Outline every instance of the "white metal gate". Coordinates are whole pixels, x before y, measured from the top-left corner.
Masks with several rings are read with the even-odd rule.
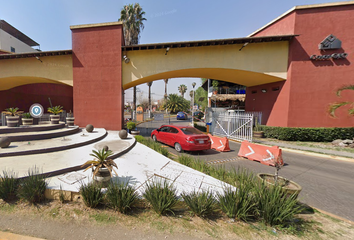
[[[211,131],[213,135],[225,136],[228,138],[237,140],[241,141],[246,140],[251,142],[253,134],[253,113],[231,112],[224,112],[220,113],[214,112],[212,114],[212,118]]]

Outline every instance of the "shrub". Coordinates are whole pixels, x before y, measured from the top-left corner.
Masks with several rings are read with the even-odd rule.
[[[187,206],[191,209],[192,212],[198,216],[203,218],[214,213],[215,209],[216,201],[212,194],[210,192],[206,192],[196,193],[194,190],[193,192],[188,194],[184,193],[182,193],[182,197]]]
[[[162,182],[158,181],[149,183],[148,181],[146,184],[146,188],[144,194],[143,192],[143,197],[146,199],[153,209],[154,211],[160,215],[166,214],[168,212],[174,213],[173,211],[173,207],[177,204],[178,200],[176,196],[176,188],[174,188],[172,184],[170,185],[168,184],[166,180]]]
[[[2,176],[0,173],[0,198],[6,201],[13,199],[16,197],[16,193],[18,189],[19,184],[19,180],[17,178],[17,174],[14,174],[16,173],[12,171],[10,172],[4,170]]]
[[[134,137],[136,138],[136,140],[140,143],[141,143],[154,150],[167,157],[171,156],[167,148],[162,147],[160,143],[155,142],[151,139],[147,139],[142,136],[138,135]]]
[[[18,196],[22,199],[23,199],[31,203],[38,203],[44,200],[45,198],[45,191],[47,187],[47,184],[43,176],[41,175],[36,167],[33,168],[35,169],[29,169],[28,172],[28,176],[20,181],[20,184],[18,192]]]
[[[297,196],[294,195],[288,196],[286,192],[279,186],[267,186],[261,182],[254,192],[257,200],[258,211],[260,219],[266,224],[272,226],[279,225],[284,226],[293,219],[296,214],[300,213],[301,210],[296,199]]]
[[[199,126],[198,124],[194,123],[194,127],[203,132],[207,132],[207,128],[204,126]]]
[[[221,209],[229,218],[238,219],[246,221],[254,217],[256,213],[256,201],[254,197],[250,192],[251,188],[249,186],[251,185],[240,184],[237,189],[233,189],[230,187],[225,187],[223,193],[218,195],[218,199],[219,205]]]
[[[354,136],[354,128],[299,128],[295,128],[277,127],[263,126],[263,130],[265,135],[265,137],[288,141],[299,141],[322,142],[330,142],[336,139],[352,139]]]
[[[138,195],[135,188],[131,186],[129,186],[129,183],[123,184],[125,183],[119,182],[117,184],[111,183],[108,187],[106,195],[107,200],[109,205],[113,208],[117,210],[122,213],[126,213],[127,210],[132,208],[130,207],[135,203],[138,198]]]
[[[127,124],[127,129],[132,130],[134,130],[136,127],[136,123],[134,121],[131,121],[127,122],[126,126]]]
[[[101,186],[93,182],[87,184],[83,183],[81,184],[80,189],[80,193],[86,206],[91,208],[95,208],[96,207],[101,203],[102,203],[104,198],[104,194],[101,191]]]

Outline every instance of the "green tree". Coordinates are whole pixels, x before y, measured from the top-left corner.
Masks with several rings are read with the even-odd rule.
[[[182,94],[181,95],[184,99],[184,95],[187,90],[187,86],[183,84],[182,84],[178,87],[178,91]]]
[[[140,34],[141,32],[144,28],[144,23],[142,22],[146,21],[146,18],[144,18],[145,13],[142,9],[138,2],[134,4],[135,5],[131,4],[125,5],[121,11],[121,13],[120,17],[118,21],[122,21],[123,23],[124,35],[125,41],[125,45],[134,45],[139,43]]]
[[[338,102],[330,104],[329,110],[329,114],[333,117],[337,117],[335,115],[335,111],[339,108],[343,106],[349,106],[348,113],[349,115],[353,115],[354,117],[354,102],[349,101],[346,101],[342,102]],[[341,92],[344,90],[354,90],[354,85],[346,85],[340,88],[336,91],[336,95],[339,97],[341,97]]]
[[[195,95],[195,103],[202,107],[203,110],[203,112],[208,105],[208,102],[207,91],[206,91],[201,87],[200,87],[196,90]]]
[[[189,109],[190,103],[190,102],[186,100],[181,96],[176,95],[178,94],[169,94],[165,105],[166,109],[172,113],[175,113],[181,111],[186,111]]]
[[[140,5],[137,3],[133,4],[135,5],[131,4],[125,5],[121,11],[120,16],[121,17],[117,20],[123,22],[123,29],[124,33],[125,45],[131,45],[138,44],[139,42],[140,34],[141,32],[144,28],[144,23],[142,22],[146,21],[146,18],[144,18],[145,13],[142,9]],[[134,112],[136,109],[136,86],[134,86],[133,91],[133,106]]]

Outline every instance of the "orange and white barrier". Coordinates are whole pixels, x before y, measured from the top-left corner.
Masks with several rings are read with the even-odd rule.
[[[211,143],[211,149],[214,149],[218,151],[223,152],[230,151],[229,142],[228,138],[226,137],[219,137],[213,136],[210,134],[207,135],[210,137]]]
[[[281,165],[285,164],[284,163],[282,157],[282,153],[281,149],[277,146],[272,146],[272,147],[251,143],[246,140],[242,142],[241,147],[238,153],[238,156],[244,157],[251,160],[260,162],[260,163],[271,166],[275,166],[276,161],[277,162]]]

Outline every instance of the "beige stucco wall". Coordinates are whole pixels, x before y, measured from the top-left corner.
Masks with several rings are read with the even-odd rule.
[[[130,61],[128,64],[122,63],[123,88],[126,89],[136,85],[155,80],[180,77],[195,77],[217,79],[236,83],[247,86],[252,86],[285,80],[286,79],[288,62],[288,51],[289,43],[286,41],[282,42],[256,43],[251,43],[239,51],[243,44],[235,45],[229,45],[179,48],[171,48],[166,56],[164,49],[128,51],[122,55],[126,54]]]
[[[73,86],[73,80],[72,55],[62,55],[60,56],[51,56],[39,57],[41,61],[37,60],[35,57],[14,59],[0,59],[0,90],[5,90],[22,85],[26,84],[37,83],[52,83],[65,84]]]

